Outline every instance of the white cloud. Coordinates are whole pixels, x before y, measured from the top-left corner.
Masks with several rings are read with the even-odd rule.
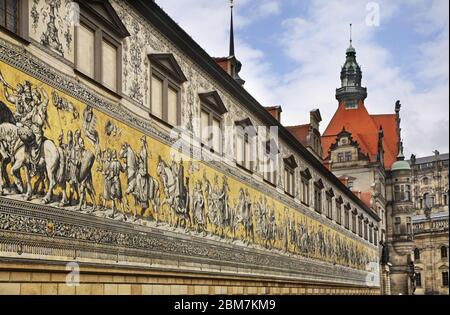
[[[345,50],[348,45],[348,23],[354,23],[354,43],[363,72],[363,84],[368,87],[369,96],[366,105],[370,113],[393,113],[396,100],[402,100],[402,125],[407,153],[413,152],[419,155],[428,155],[436,148],[442,152],[448,151],[449,119],[448,103],[449,99],[449,61],[448,1],[436,0],[400,0],[396,1],[380,0],[381,16],[381,27],[370,27],[365,24],[367,0],[342,0],[338,1],[314,0],[302,5],[307,12],[299,16],[288,15],[282,23],[283,33],[274,35],[280,40],[273,43],[280,48],[280,57],[291,63],[291,70],[281,75],[276,75],[273,70],[276,66],[275,61],[267,59],[266,55],[255,47],[250,38],[245,41],[239,36],[239,29],[252,27],[252,23],[271,15],[282,14],[281,0],[240,0],[236,2],[237,52],[243,64],[242,77],[247,80],[246,87],[264,105],[283,105],[283,123],[287,125],[307,122],[311,108],[320,108],[324,118],[322,127],[325,128],[337,108],[334,91],[339,85],[340,68],[345,59]],[[166,0],[160,1],[166,11],[213,56],[224,56],[228,53],[229,19],[228,1],[210,0]],[[395,61],[403,58],[396,50],[381,46],[378,39],[391,31],[385,27],[388,23],[397,20],[407,23],[423,42],[413,48],[411,63],[407,72]]]

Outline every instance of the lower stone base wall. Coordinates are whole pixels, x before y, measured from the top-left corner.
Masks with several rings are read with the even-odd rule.
[[[168,274],[152,272],[142,272],[134,273],[128,270],[104,270],[97,268],[81,269],[79,286],[70,286],[66,284],[67,273],[64,269],[32,266],[9,266],[0,264],[0,295],[379,295],[379,289],[346,287],[314,284],[305,284],[281,281],[271,281],[255,279],[236,279],[201,276],[193,274]]]

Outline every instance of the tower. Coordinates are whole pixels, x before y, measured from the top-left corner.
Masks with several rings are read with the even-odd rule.
[[[388,243],[392,249],[390,262],[392,265],[390,270],[391,286],[391,291],[393,295],[409,295],[414,294],[415,288],[415,271],[413,258],[412,254],[414,249],[413,222],[414,210],[412,194],[412,172],[410,164],[405,159],[403,149],[403,143],[400,142],[399,154],[396,161],[393,165],[391,171],[391,205],[387,211],[391,213],[388,217],[389,224]]]
[[[362,77],[362,73],[361,68],[356,59],[356,50],[353,46],[353,42],[351,33],[352,31],[352,24],[350,24],[350,44],[346,52],[346,61],[342,68],[341,73],[341,87],[336,90],[336,98],[339,102],[340,106],[342,103],[346,109],[356,109],[367,97],[367,89],[361,86]]]

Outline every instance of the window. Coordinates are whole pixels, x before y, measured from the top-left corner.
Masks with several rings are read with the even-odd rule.
[[[376,227],[374,230],[374,245],[378,245],[378,231],[379,231]]]
[[[311,175],[308,169],[305,169],[307,170],[301,172],[301,191],[302,195],[301,197],[304,204],[309,206],[310,204],[310,185]]]
[[[339,198],[337,199],[336,200],[336,223],[338,224],[342,224],[342,200],[343,199]]]
[[[422,287],[422,277],[421,273],[416,273],[416,287]]]
[[[254,166],[256,158],[255,154],[256,152],[256,132],[249,118],[243,121],[236,122],[236,126],[237,130],[236,135],[236,159],[237,165],[253,173]]]
[[[350,100],[345,102],[345,108],[348,109],[357,109],[358,107],[358,102],[355,100]]]
[[[326,194],[326,212],[327,218],[332,219],[333,219],[333,198],[334,194],[331,188]]]
[[[406,220],[406,232],[408,236],[412,236],[412,219],[411,217],[407,217]]]
[[[358,216],[358,235],[361,237],[363,237],[363,219],[361,215],[359,218]]]
[[[19,29],[19,1],[15,0],[0,0],[0,25],[6,29],[12,32],[17,34]]]
[[[446,206],[448,205],[448,198],[447,194],[444,194],[443,197],[443,205]]]
[[[414,259],[415,261],[419,261],[421,257],[421,254],[419,249],[417,247],[414,251]]]
[[[277,174],[276,165],[276,158],[275,158],[268,156],[267,155],[266,160],[267,158],[265,166],[266,168],[264,174],[264,179],[268,182],[273,185],[276,185]]]
[[[367,240],[369,239],[368,234],[369,234],[368,231],[368,222],[366,221],[364,221],[364,239]]]
[[[434,198],[430,195],[432,194],[426,193],[423,198],[424,202],[425,209],[432,209],[434,205]]]
[[[354,187],[354,182],[350,180],[348,182],[347,188],[348,186],[348,189],[352,191]]]
[[[345,161],[344,158],[344,153],[338,153],[338,162],[341,163]]]
[[[442,246],[441,249],[441,258],[444,259],[448,258],[448,250],[446,246]]]
[[[352,232],[356,234],[357,232],[357,214],[358,213],[354,212],[352,214]]]
[[[443,273],[442,271],[442,283],[444,287],[448,287],[449,285],[449,275],[448,271],[444,271]]]
[[[394,223],[394,233],[398,235],[402,234],[401,233],[401,219],[400,217],[396,217]]]
[[[284,163],[285,169],[284,167],[285,188],[285,192],[292,197],[295,196],[295,170],[298,166],[294,156],[292,154],[291,156],[285,159],[284,158]]]
[[[374,232],[373,227],[374,226],[370,225],[369,230],[369,241],[370,243],[374,243],[373,238],[373,234]]]
[[[395,201],[400,202],[411,201],[411,186],[409,185],[395,185],[394,188],[394,195]]]
[[[122,82],[121,77],[122,70],[121,69],[121,43],[124,38],[130,35],[109,3],[105,2],[99,5],[95,5],[83,0],[80,4],[80,23],[75,29],[76,44],[75,65],[78,73],[100,85],[113,93],[120,94]],[[109,23],[105,23],[105,14],[110,15],[106,18]]]
[[[322,181],[320,180],[314,184],[314,208],[318,213],[322,213],[322,191],[324,187]]]
[[[344,224],[346,229],[350,229],[350,207],[346,206],[345,208],[344,215]]]
[[[352,153],[350,152],[346,152],[345,155],[345,161],[347,162],[352,161]]]
[[[221,155],[222,151],[222,130],[221,132],[223,114],[227,112],[226,108],[217,92],[211,92],[209,93],[205,93],[199,94],[201,101],[202,106],[200,119],[201,137],[202,145]],[[172,120],[176,119],[172,116]]]
[[[286,166],[285,168],[285,172],[284,176],[285,180],[285,192],[290,196],[294,196],[295,194],[295,176],[294,172],[291,168]]]
[[[422,183],[423,181],[423,185],[429,185],[429,181],[428,177],[424,177]]]
[[[166,124],[172,127],[179,126],[181,122],[181,85],[187,80],[173,55],[169,54],[151,54],[149,56],[151,67],[150,66],[151,76],[151,84],[150,91],[151,95],[150,114],[154,117]],[[200,117],[201,121],[201,124],[203,124],[204,115],[203,110]],[[212,124],[212,121],[207,122]]]

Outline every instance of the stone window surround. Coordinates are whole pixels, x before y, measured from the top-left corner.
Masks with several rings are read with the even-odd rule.
[[[249,118],[238,121],[235,122],[236,130],[235,137],[236,141],[235,162],[237,167],[244,170],[252,175],[254,173],[255,161],[245,161],[246,156],[245,153],[247,146],[251,147],[256,145],[257,132],[250,118]],[[244,161],[238,161],[238,150],[237,145],[238,143],[237,138],[239,137],[243,137],[243,153],[242,151]],[[249,157],[251,160],[252,149],[249,153]],[[249,163],[249,168],[245,164]],[[249,134],[248,130],[252,131]],[[253,154],[257,154],[255,151]]]
[[[223,121],[224,115],[227,111],[222,102],[223,109],[218,108],[208,100],[207,96],[216,94],[218,96],[217,92],[211,92],[209,93],[203,93],[199,94],[201,102],[201,111],[208,113],[209,117],[209,126],[213,126],[213,120],[215,119],[219,121],[219,127],[222,131],[223,128]],[[206,143],[203,143],[202,135],[200,137],[201,141],[201,145],[209,151],[218,155],[223,156],[223,137],[221,136],[219,140],[219,150],[217,153],[214,148]],[[209,141],[213,140],[212,133],[209,138]],[[180,112],[180,121],[181,119],[181,109]],[[200,130],[201,134],[204,131]],[[201,126],[203,128],[206,126]]]
[[[292,191],[289,191],[290,187],[284,187],[285,189],[285,193],[289,196],[293,198],[295,198],[296,182],[295,170],[299,167],[293,155],[291,155],[287,158],[283,158],[284,164],[284,171],[285,177],[287,173],[288,174],[292,176],[292,181],[291,185]],[[285,185],[283,186],[286,186],[286,177],[285,180]]]
[[[181,125],[181,86],[178,84],[161,70],[157,65],[152,64],[150,67],[150,78],[156,77],[163,82],[162,103],[162,118],[155,116],[152,112],[152,102],[150,99],[150,106],[149,115],[154,119],[166,126],[173,128],[173,126],[168,121],[168,91],[169,87],[174,90],[177,94],[177,125]],[[152,95],[152,85],[150,79],[150,95]]]
[[[23,44],[28,45],[30,44],[29,35],[29,16],[28,12],[29,7],[28,0],[18,0],[18,26],[17,24],[18,31],[17,33],[10,30],[0,25],[0,30]]]
[[[75,73],[104,90],[105,90],[117,98],[122,98],[122,39],[115,35],[95,19],[92,15],[80,8],[80,24],[94,32],[94,77],[90,77],[90,76],[77,69],[78,39],[78,33],[79,27],[75,27],[74,33],[75,53],[74,52],[75,60]],[[102,51],[103,41],[104,41],[116,48],[117,52],[116,57],[117,61],[116,68],[117,74],[116,91],[112,90],[104,85],[102,81]]]

